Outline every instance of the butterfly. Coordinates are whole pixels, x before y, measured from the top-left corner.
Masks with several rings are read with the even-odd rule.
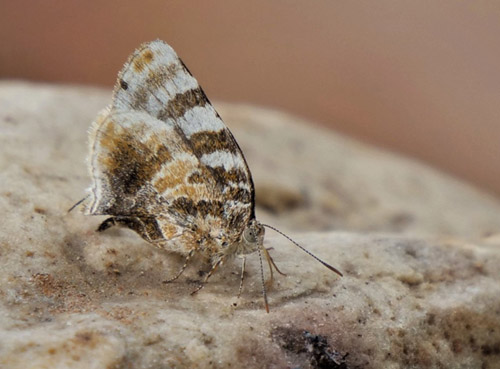
[[[86,213],[90,215],[110,215],[99,227],[97,231],[103,231],[113,226],[122,226],[133,230],[148,242],[162,249],[184,255],[185,262],[178,272],[166,282],[172,282],[181,275],[195,254],[201,254],[209,260],[211,267],[204,280],[193,293],[201,289],[218,267],[236,255],[243,259],[239,295],[242,289],[246,255],[257,252],[259,256],[265,309],[269,312],[262,265],[262,253],[267,260],[272,276],[273,268],[280,273],[264,244],[265,227],[275,230],[286,237],[297,246],[340,276],[340,271],[321,260],[274,227],[260,223],[255,217],[255,188],[246,159],[232,134],[215,110],[196,80],[172,48],[160,39],[141,45],[129,58],[120,72],[114,90],[111,104],[99,113],[89,132],[89,171],[93,182],[86,197],[74,206],[84,201]]]

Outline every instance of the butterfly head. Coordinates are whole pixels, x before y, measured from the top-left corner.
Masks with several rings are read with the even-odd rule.
[[[262,224],[253,218],[247,225],[243,232],[241,236],[240,247],[239,254],[246,254],[251,253],[256,251],[263,246],[265,230]]]

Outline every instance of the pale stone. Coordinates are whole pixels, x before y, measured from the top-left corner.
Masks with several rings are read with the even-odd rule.
[[[269,229],[265,239],[278,266],[287,276],[275,275],[273,288],[268,290],[270,314],[263,309],[258,256],[250,255],[242,297],[237,299],[240,266],[237,259],[223,266],[196,296],[189,295],[202,279],[197,271],[208,269],[197,259],[175,283],[163,284],[183,263],[182,258],[153,248],[131,231],[115,229],[99,234],[93,232],[103,218],[85,216],[77,211],[67,214],[67,209],[82,197],[90,182],[85,168],[86,132],[92,119],[108,102],[110,93],[88,88],[48,86],[5,81],[0,84],[0,207],[3,215],[0,227],[0,368],[403,368],[500,368],[500,238],[497,232],[500,221],[499,201],[465,184],[415,162],[383,152],[326,131],[301,125],[298,119],[278,112],[242,106],[222,105],[219,111],[239,141],[253,171],[257,189],[262,189],[258,216],[267,222],[284,228],[294,239],[345,274],[341,279]]]

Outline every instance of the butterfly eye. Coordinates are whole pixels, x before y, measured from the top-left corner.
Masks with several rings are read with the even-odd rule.
[[[243,238],[247,244],[253,244],[257,243],[257,238],[256,233],[254,229],[249,227],[250,228],[246,228],[243,234]]]

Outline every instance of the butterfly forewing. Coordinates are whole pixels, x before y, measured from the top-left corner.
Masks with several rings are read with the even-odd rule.
[[[136,216],[140,222],[133,222],[136,231],[146,239],[157,238],[166,243],[170,240],[195,243],[197,237],[192,233],[204,228],[212,235],[224,233],[229,242],[235,242],[250,219],[254,217],[254,188],[248,167],[241,151],[232,135],[206,97],[203,91],[170,46],[161,41],[154,41],[140,47],[129,59],[119,75],[111,105],[94,124],[91,136],[93,154],[90,165],[94,183],[92,188],[93,198],[88,211],[92,214],[107,214],[117,216]]]

